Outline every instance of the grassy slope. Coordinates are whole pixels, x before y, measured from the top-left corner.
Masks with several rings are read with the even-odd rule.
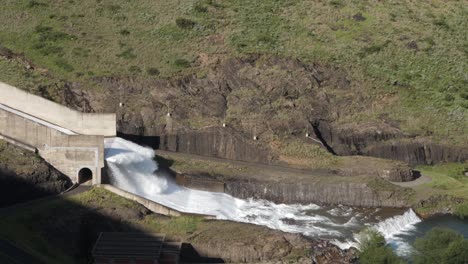
[[[82,81],[93,87],[90,77],[116,75],[170,76],[194,71],[202,75],[203,70],[189,65],[200,53],[217,54],[221,56],[236,56],[249,53],[265,53],[295,57],[306,61],[338,64],[349,72],[353,81],[358,83],[375,103],[368,111],[350,114],[341,118],[342,122],[357,121],[377,118],[380,114],[388,114],[391,118],[402,121],[404,131],[432,135],[435,139],[455,143],[466,143],[468,83],[466,79],[467,65],[468,8],[463,1],[368,1],[335,0],[319,1],[293,0],[229,0],[225,1],[211,0],[141,0],[136,3],[120,0],[51,1],[47,0],[5,0],[0,11],[0,44],[26,55],[59,79]],[[14,69],[4,69],[8,66],[3,60],[0,64],[0,79],[21,86],[29,77]],[[181,27],[176,25],[177,18],[189,19],[188,23],[180,22]],[[33,83],[44,82],[39,77]]]

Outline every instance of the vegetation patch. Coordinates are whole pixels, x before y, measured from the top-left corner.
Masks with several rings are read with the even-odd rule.
[[[361,239],[360,247],[359,262],[363,264],[374,264],[378,263],[395,264],[402,264],[406,262],[397,256],[393,251],[391,247],[387,245],[385,239],[379,232],[372,229],[367,229],[359,234]]]
[[[418,166],[416,169],[420,171],[423,175],[429,176],[432,180],[430,182],[413,188],[416,193],[415,197],[417,202],[423,201],[423,204],[416,207],[419,214],[429,215],[435,212],[449,210],[459,216],[466,216],[465,208],[466,201],[468,201],[468,177],[463,175],[467,168],[467,163],[447,163],[431,166]]]
[[[416,240],[414,244],[415,250],[412,259],[414,264],[428,264],[451,263],[466,263],[468,260],[468,240],[464,239],[462,235],[450,229],[434,228],[428,232],[425,236]]]
[[[468,201],[465,202],[460,204],[456,206],[455,211],[455,215],[456,215],[462,219],[468,219]]]

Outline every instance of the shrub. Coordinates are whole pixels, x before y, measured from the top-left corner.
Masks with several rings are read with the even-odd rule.
[[[147,69],[147,74],[151,76],[155,76],[160,74],[160,71],[156,68],[152,67]]]
[[[140,67],[139,67],[135,65],[129,67],[129,72],[134,73],[140,73],[141,71]]]
[[[194,11],[198,12],[199,13],[206,13],[208,11],[207,7],[200,3],[196,3],[194,6]]]
[[[37,43],[33,44],[33,48],[38,50],[41,54],[46,56],[55,54],[58,55],[62,55],[63,53],[63,48],[61,47],[48,44],[47,44],[43,42],[39,42],[41,43]]]
[[[433,23],[435,25],[442,28],[446,29],[450,29],[450,28],[445,19],[441,18],[441,19],[434,20]]]
[[[463,219],[467,218],[468,220],[468,201],[465,202],[460,204],[455,207],[455,215]]]
[[[62,32],[56,31],[51,27],[49,26],[45,26],[39,25],[35,27],[35,33],[39,34],[39,41],[43,42],[47,41],[54,42],[61,40],[68,39],[72,40],[77,38],[73,36]]]
[[[368,47],[366,47],[362,48],[358,55],[362,58],[368,55],[375,53],[377,53],[383,50],[390,42],[388,41],[382,44],[375,44]]]
[[[55,64],[60,68],[68,72],[72,72],[74,69],[75,68],[66,61],[67,60],[61,59],[57,59],[56,61],[55,59]]]
[[[46,7],[47,5],[46,3],[38,2],[39,1],[30,0],[27,5],[28,8],[41,7]]]
[[[344,5],[343,1],[341,0],[331,0],[330,3],[330,5],[336,8],[343,7]]]
[[[124,30],[120,30],[119,33],[119,34],[124,35],[129,35],[130,33],[130,31],[126,29],[122,29]]]
[[[455,97],[454,96],[450,94],[446,94],[444,97],[444,100],[448,102],[450,102],[454,101]]]
[[[183,18],[177,18],[176,21],[176,25],[180,28],[185,29],[189,29],[193,28],[196,24],[197,23],[189,19]]]
[[[176,66],[180,68],[186,68],[190,67],[190,62],[188,60],[184,59],[176,59],[174,62],[175,66]]]
[[[416,239],[414,245],[415,251],[413,254],[412,259],[415,264],[421,264],[458,263],[468,263],[468,241],[464,239],[462,235],[453,230],[441,228],[434,228],[427,233],[424,237]]]
[[[405,262],[395,254],[390,247],[386,246],[385,238],[378,232],[372,229],[369,229],[364,231],[361,235],[362,239],[360,249],[361,247],[361,252],[359,255],[359,259],[360,263],[365,264],[399,264]]]

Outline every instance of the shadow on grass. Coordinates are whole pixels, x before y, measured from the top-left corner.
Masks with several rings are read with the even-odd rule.
[[[67,177],[63,175],[57,180],[51,182],[47,182],[47,179],[42,179],[36,175],[34,175],[28,179],[23,176],[19,176],[14,172],[0,167],[0,208],[20,203],[39,198],[56,194],[69,188],[72,184],[71,180]]]
[[[21,205],[0,209],[0,263],[83,263],[93,263],[92,250],[100,232],[130,232],[153,233],[156,229],[146,224],[146,216],[153,214],[142,206],[99,188],[93,189],[72,195],[50,196],[44,199],[35,200]],[[223,263],[222,259],[202,257],[191,245],[184,244],[180,256],[181,262],[198,263]],[[6,194],[2,192],[0,198],[5,198]],[[19,184],[13,188],[22,188]],[[0,181],[0,187],[5,183]],[[164,230],[158,230],[158,232],[164,233]],[[27,185],[29,189],[35,187]],[[156,221],[153,225],[159,225]],[[40,189],[34,191],[39,193]]]

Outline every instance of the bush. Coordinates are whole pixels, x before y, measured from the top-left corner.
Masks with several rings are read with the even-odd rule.
[[[177,18],[176,21],[176,25],[180,28],[185,29],[189,29],[193,28],[196,24],[197,23],[189,19],[183,18]]]
[[[130,34],[130,31],[126,29],[122,29],[124,30],[120,30],[119,33],[119,34],[124,35],[125,35],[125,36]]]
[[[176,59],[174,62],[175,66],[179,67],[180,68],[186,68],[190,67],[190,62],[188,60],[182,59]]]
[[[416,239],[414,245],[415,251],[413,254],[412,259],[415,264],[440,264],[438,263],[457,264],[468,263],[468,241],[464,239],[462,235],[453,230],[441,228],[434,228],[427,233],[424,237]]]
[[[140,67],[139,67],[135,65],[129,67],[129,72],[134,73],[141,73],[141,71]]]
[[[468,219],[468,201],[463,203],[462,203],[456,206],[455,208],[455,212],[454,212],[456,216],[460,217],[462,219]]]
[[[46,7],[47,5],[46,3],[38,2],[39,1],[30,0],[27,5],[28,8],[41,7]]]
[[[68,72],[72,72],[74,69],[74,67],[68,63],[68,62],[63,59],[57,59],[55,62],[56,65],[60,68]]]
[[[444,98],[445,101],[450,102],[454,101],[455,97],[454,96],[450,94],[446,94]]]
[[[208,10],[208,8],[202,4],[200,3],[196,3],[194,6],[194,11],[198,12],[199,13],[206,13]]]
[[[385,238],[378,232],[372,229],[368,229],[361,234],[362,239],[360,249],[361,247],[361,252],[359,255],[359,259],[360,263],[365,264],[398,264],[405,262],[395,254],[390,247],[386,246]]]
[[[360,52],[358,54],[361,58],[365,57],[368,55],[380,52],[381,51],[386,47],[387,47],[390,42],[388,41],[384,42],[386,43],[380,44],[375,44],[368,47],[366,47],[362,48]]]
[[[344,6],[344,2],[341,0],[331,0],[330,3],[330,5],[336,8],[342,7]]]
[[[39,41],[43,42],[47,41],[54,42],[61,40],[69,39],[72,40],[76,39],[76,37],[62,32],[56,31],[51,27],[49,26],[44,26],[40,25],[35,27],[35,33],[39,34]]]
[[[155,76],[160,74],[160,71],[156,68],[152,67],[147,69],[147,74],[151,76]]]

